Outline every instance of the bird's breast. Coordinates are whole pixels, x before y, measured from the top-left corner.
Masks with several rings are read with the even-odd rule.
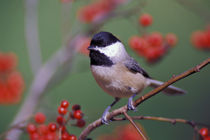
[[[128,70],[124,65],[120,64],[115,64],[110,67],[100,66],[96,66],[92,65],[91,68],[92,73],[96,81],[103,90],[112,96],[121,98],[124,97],[129,97],[133,95],[134,93],[138,93],[143,89],[146,87],[146,80],[147,80],[142,74],[138,73],[133,73]]]

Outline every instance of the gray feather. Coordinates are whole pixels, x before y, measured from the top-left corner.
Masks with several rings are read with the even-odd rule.
[[[140,66],[131,56],[130,58],[124,61],[124,64],[131,72],[138,73],[136,72],[140,73],[147,78],[151,78],[150,77],[146,71],[140,67]]]
[[[174,86],[170,86],[172,85],[168,86],[165,90],[164,88],[163,92],[169,95],[172,95],[183,94],[187,92],[183,90]],[[158,88],[157,87],[163,84],[163,82],[151,79],[148,79],[149,83],[149,87],[150,86],[154,88]]]

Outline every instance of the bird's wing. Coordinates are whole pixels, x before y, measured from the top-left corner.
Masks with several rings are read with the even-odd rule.
[[[136,73],[140,73],[144,76],[148,78],[150,78],[150,77],[146,71],[140,67],[140,66],[131,56],[130,58],[125,60],[124,63],[124,64],[131,72]]]

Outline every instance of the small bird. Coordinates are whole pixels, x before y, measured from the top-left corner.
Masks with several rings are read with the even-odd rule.
[[[145,87],[150,86],[154,88],[159,86],[164,83],[151,78],[146,71],[142,68],[140,66],[126,51],[124,46],[120,40],[112,34],[108,32],[100,32],[95,34],[92,39],[88,48],[89,52],[90,61],[90,65],[91,71],[96,81],[101,88],[107,93],[115,98],[114,102],[106,108],[103,114],[101,119],[102,123],[106,124],[108,123],[107,116],[111,107],[115,104],[122,98],[127,97],[129,98],[127,106],[129,110],[135,110],[135,107],[133,105],[133,98],[142,91]],[[182,94],[186,92],[179,88],[173,86],[169,86],[162,92],[169,94]]]

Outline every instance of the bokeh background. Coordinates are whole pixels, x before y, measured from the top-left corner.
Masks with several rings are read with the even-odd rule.
[[[177,36],[179,41],[175,48],[158,63],[149,65],[140,57],[133,52],[128,45],[128,38],[138,33],[135,23],[128,18],[119,18],[113,19],[103,26],[102,30],[111,32],[121,39],[130,55],[134,57],[149,74],[157,79],[164,81],[168,80],[173,74],[178,74],[194,66],[210,56],[210,52],[195,49],[190,42],[190,37],[193,31],[200,29],[204,29],[208,23],[206,17],[192,8],[184,5],[175,0],[147,0],[143,12],[149,13],[153,16],[154,24],[147,31],[159,31],[164,34],[170,32],[174,32]],[[48,121],[55,119],[57,111],[57,107],[62,99],[68,100],[73,104],[80,104],[85,115],[85,119],[88,124],[100,117],[104,110],[114,99],[102,91],[98,86],[92,76],[89,67],[89,61],[88,57],[81,54],[77,54],[74,60],[74,64],[71,72],[67,74],[65,79],[60,82],[55,86],[49,89],[44,95],[36,111],[43,111],[47,116]],[[186,78],[174,84],[188,91],[187,95],[179,96],[167,96],[160,94],[143,103],[142,105],[138,107],[138,112],[130,113],[132,115],[142,115],[159,116],[173,118],[182,118],[199,122],[210,124],[210,66],[207,66],[200,72]],[[7,130],[8,126],[15,116],[19,109],[27,94],[34,77],[30,65],[25,36],[24,17],[25,15],[24,0],[0,0],[0,52],[15,52],[19,60],[18,68],[25,80],[25,88],[24,95],[20,103],[13,105],[0,105],[0,133]],[[74,30],[82,25],[78,24],[75,17],[79,7],[86,4],[89,1],[75,0],[70,11],[59,0],[41,0],[38,5],[38,28],[41,51],[44,63],[64,44],[65,36],[69,30]],[[154,121],[142,120],[137,122],[141,123],[150,139],[155,140],[163,140],[192,139],[193,130],[190,126],[182,124],[173,125],[168,123]],[[89,136],[95,140],[99,135],[110,133],[117,126],[129,122],[114,122],[109,125],[100,127]],[[198,11],[202,10],[207,12],[210,16],[210,2],[207,0],[191,0]],[[70,132],[79,136],[82,129],[73,127],[69,127]],[[117,104],[115,108],[119,107],[127,103],[127,99],[124,99]],[[24,134],[20,139],[29,139]],[[139,14],[135,14],[132,19],[138,18]],[[64,10],[68,10],[67,15],[63,15]],[[143,92],[149,91],[151,89],[147,89]],[[129,6],[135,5],[135,2]],[[67,23],[75,23],[71,25]]]

